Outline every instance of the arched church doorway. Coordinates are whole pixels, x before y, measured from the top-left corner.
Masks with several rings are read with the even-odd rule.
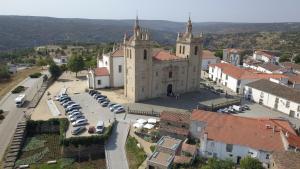
[[[168,84],[167,89],[167,96],[173,96],[172,84]]]

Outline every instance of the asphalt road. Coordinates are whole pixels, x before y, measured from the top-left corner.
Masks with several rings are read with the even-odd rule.
[[[6,149],[9,144],[11,139],[13,135],[18,122],[19,122],[23,119],[24,115],[23,111],[31,111],[26,108],[16,108],[14,99],[20,94],[13,94],[9,93],[8,95],[3,98],[0,102],[0,109],[2,109],[9,112],[6,116],[5,118],[0,125],[0,136],[1,134],[0,141],[0,158],[2,159],[4,155]],[[25,93],[26,95],[26,100],[29,101],[32,100],[35,94],[41,86],[41,82],[40,78],[38,79],[27,78],[19,84],[25,87],[26,87]],[[26,103],[28,106],[28,102]]]
[[[112,134],[109,139],[106,145],[105,146],[106,160],[108,169],[129,169],[126,156],[125,147],[126,140],[129,128],[129,124],[126,122],[119,121],[117,124],[114,128]]]

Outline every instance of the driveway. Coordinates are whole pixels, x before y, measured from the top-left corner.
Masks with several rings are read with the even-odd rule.
[[[26,108],[16,108],[14,99],[20,94],[16,94],[8,93],[0,102],[0,109],[2,109],[9,112],[5,118],[0,125],[0,135],[1,133],[0,142],[0,158],[2,159],[4,155],[6,149],[9,144],[11,139],[13,135],[18,122],[19,122],[23,119],[24,115],[23,111],[31,111]],[[23,85],[26,89],[24,93],[26,94],[26,99],[27,101],[31,101],[38,90],[41,86],[41,82],[42,82],[41,78],[35,79],[31,78],[27,78],[18,85]],[[28,106],[28,103],[24,103],[27,104]]]
[[[106,159],[107,167],[109,169],[129,169],[127,161],[125,148],[126,140],[129,128],[129,124],[126,122],[119,121],[121,122],[117,122],[117,123],[113,130],[112,134],[109,139],[106,145],[105,146]]]

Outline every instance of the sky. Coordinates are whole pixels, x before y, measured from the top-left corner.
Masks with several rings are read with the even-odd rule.
[[[186,21],[190,13],[193,22],[300,22],[300,0],[0,0],[0,15],[9,15],[44,16],[63,18],[78,18],[101,19],[134,19],[137,13],[138,13],[139,18],[149,20],[159,20],[182,21]]]

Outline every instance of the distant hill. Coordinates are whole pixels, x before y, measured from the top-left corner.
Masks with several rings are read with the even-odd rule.
[[[67,41],[74,42],[104,42],[121,41],[124,33],[132,30],[134,20],[105,20],[83,19],[65,19],[45,17],[19,16],[0,16],[0,50],[5,50],[17,48],[24,48],[47,44],[63,42]],[[269,32],[300,32],[300,23],[218,23],[209,22],[205,23],[193,23],[193,29],[196,34],[201,32],[215,34],[246,33]],[[173,44],[176,39],[177,32],[184,31],[185,27],[185,23],[181,22],[176,22],[157,20],[141,20],[141,26],[144,27],[149,28],[152,35],[152,39],[163,44]]]

